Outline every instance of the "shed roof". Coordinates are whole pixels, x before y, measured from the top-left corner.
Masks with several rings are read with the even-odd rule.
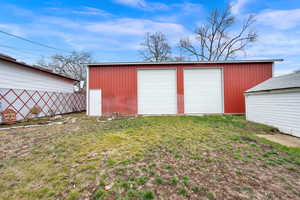
[[[58,74],[44,68],[36,66],[29,65],[25,63],[21,62],[19,62],[15,59],[11,57],[7,56],[3,54],[0,54],[0,60],[16,64],[21,66],[24,67],[39,71],[56,76],[62,78],[68,79],[74,81],[79,81],[79,80],[66,76]]]
[[[271,78],[246,91],[246,93],[256,92],[263,91],[276,90],[283,89],[300,88],[300,72],[294,72],[296,73],[289,74]]]
[[[217,61],[179,61],[181,62],[176,61],[158,62],[109,62],[89,63],[84,63],[87,64],[89,66],[117,66],[140,65],[163,65],[182,64],[225,64],[244,63],[272,63],[278,61],[283,61],[283,59],[264,59],[260,60],[237,60]]]

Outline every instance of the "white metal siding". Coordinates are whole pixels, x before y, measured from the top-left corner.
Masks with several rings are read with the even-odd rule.
[[[176,74],[176,69],[141,69],[138,72],[138,114],[177,114],[177,97]]]
[[[73,92],[73,81],[62,78],[32,69],[20,66],[19,65],[3,61],[0,61],[0,88],[20,89],[33,90],[43,91],[60,92]]]
[[[276,127],[281,131],[285,133],[300,137],[300,91],[296,92],[269,93],[255,94],[250,94],[246,96],[246,116],[247,120],[251,121],[265,124]]]
[[[189,114],[190,113],[223,113],[222,80],[223,82],[222,75],[222,70],[218,68],[212,69],[207,68],[203,69],[198,69],[192,68],[194,69],[184,69],[184,105],[185,113]]]
[[[93,89],[89,90],[89,115],[92,116],[101,116],[101,109],[102,111],[101,107],[102,107],[101,101],[102,97],[101,94],[101,90],[97,89]]]

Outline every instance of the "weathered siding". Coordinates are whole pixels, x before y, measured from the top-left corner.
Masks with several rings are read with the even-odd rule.
[[[0,88],[17,89],[21,89],[38,91],[61,92],[73,92],[73,87],[74,81],[67,79],[58,77],[54,75],[32,69],[20,66],[16,64],[4,61],[0,61]]]
[[[101,89],[102,93],[102,112],[103,114],[107,113],[118,112],[126,114],[135,114],[137,111],[137,78],[136,69],[132,67],[116,67],[110,66],[112,67],[91,67],[89,74],[89,89]]]
[[[257,93],[246,95],[246,116],[247,120],[251,121],[265,124],[273,126],[277,128],[281,131],[285,133],[300,137],[300,90],[291,92],[276,91],[268,93]]]
[[[208,68],[223,68],[224,112],[227,113],[245,113],[245,102],[243,94],[246,90],[272,77],[272,63],[245,63],[223,64],[183,64],[161,65],[139,65],[117,66],[89,66],[89,89],[102,89],[102,114],[108,114],[114,112],[119,112],[125,114],[137,114],[137,69],[142,68],[168,68],[172,67],[177,69],[177,110],[179,114],[184,112],[184,81],[183,68],[199,68],[203,67]]]

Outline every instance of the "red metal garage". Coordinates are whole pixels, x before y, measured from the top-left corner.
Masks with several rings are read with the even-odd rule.
[[[268,60],[242,60],[210,62],[177,62],[155,63],[143,63],[137,62],[129,63],[97,63],[88,65],[88,93],[87,98],[88,106],[87,111],[89,115],[106,115],[116,112],[123,114],[186,114],[219,113],[236,114],[245,112],[245,106],[243,93],[248,89],[272,77],[273,71],[273,62],[282,60],[276,59]]]

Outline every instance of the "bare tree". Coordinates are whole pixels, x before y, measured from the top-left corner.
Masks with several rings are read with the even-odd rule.
[[[232,29],[236,23],[236,17],[232,15],[230,9],[230,5],[224,10],[220,10],[216,9],[211,12],[207,20],[207,23],[202,25],[195,30],[195,39],[198,44],[197,46],[192,43],[189,38],[185,38],[180,40],[179,47],[186,53],[193,56],[198,60],[205,60],[210,61],[223,60],[234,59],[238,52],[245,52],[245,48],[251,43],[257,40],[257,35],[255,31],[251,31],[249,30],[251,26],[255,21],[254,15],[250,15],[242,25],[238,32],[233,31]]]
[[[159,32],[157,32],[153,34],[148,33],[147,32],[144,40],[141,44],[142,48],[139,52],[145,61],[156,62],[158,62],[170,60],[171,56],[171,48],[167,41],[166,37],[163,33]]]
[[[38,64],[39,65],[52,70],[59,74],[65,75],[76,79],[82,81],[84,81],[86,77],[86,69],[83,63],[88,63],[92,61],[91,54],[86,52],[77,52],[75,51],[68,55],[55,55],[51,57],[49,63],[44,60],[39,61]]]

